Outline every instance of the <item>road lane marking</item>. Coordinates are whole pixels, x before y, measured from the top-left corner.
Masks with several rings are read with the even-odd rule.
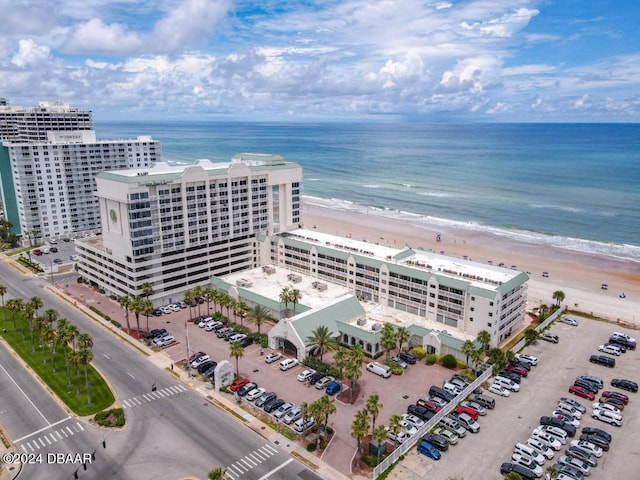
[[[103,353],[103,355],[106,359],[110,360],[110,358],[107,354]]]
[[[25,397],[28,401],[49,426],[51,426],[51,424],[41,411],[37,408],[33,402],[20,386],[17,383],[13,378],[1,364],[0,367],[8,377],[20,391]]]
[[[72,437],[74,434],[73,432],[67,425],[66,429]]]
[[[289,458],[289,459],[263,476],[258,479],[259,480],[265,480],[268,478],[273,474],[283,468],[287,465],[293,461],[293,458]]]
[[[131,372],[126,371],[127,375],[131,377],[133,379],[135,379],[135,376],[130,373]]]
[[[76,424],[80,429],[80,431],[84,431],[84,429],[82,425],[83,424],[81,424],[78,422],[76,422]]]
[[[69,419],[71,417],[67,417],[63,419],[52,424],[50,424],[46,427],[40,429],[22,437],[18,439],[14,440],[14,443],[18,443],[32,436],[40,433]]]

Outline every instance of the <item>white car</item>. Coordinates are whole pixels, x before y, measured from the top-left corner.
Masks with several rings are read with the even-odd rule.
[[[266,392],[266,389],[261,387],[257,387],[259,388],[255,388],[248,393],[245,398],[249,401],[253,401],[260,397],[260,396]]]
[[[562,443],[557,438],[542,430],[538,426],[532,433],[532,438],[536,439],[547,445],[549,447],[558,452],[562,447]]]
[[[622,338],[629,342],[635,343],[636,341],[636,339],[624,333],[620,332],[613,332],[611,336],[616,337]]]
[[[397,436],[391,431],[389,427],[384,427],[387,432],[387,436],[390,440],[395,441],[396,441],[400,444],[404,443],[406,441],[410,438],[411,435],[406,431],[404,429],[400,431],[397,435]]]
[[[601,352],[616,356],[618,356],[621,354],[619,350],[609,345],[604,344],[599,346],[598,349]]]
[[[551,415],[552,416],[560,419],[565,422],[570,424],[577,428],[578,427],[580,426],[580,421],[576,418],[571,415],[564,412],[558,410],[554,410]]]
[[[295,407],[296,406],[292,403],[288,402],[280,406],[273,414],[274,418],[279,419],[283,417],[288,411]]]
[[[278,352],[273,352],[265,356],[265,362],[269,364],[274,362],[278,360],[282,357],[282,354]]]
[[[415,435],[417,432],[417,428],[412,424],[405,420],[400,420],[399,423],[400,426],[403,427],[403,430],[409,437]]]
[[[622,426],[623,422],[622,415],[616,414],[608,410],[594,409],[592,414],[592,418],[605,422],[618,427]]]
[[[542,473],[542,467],[535,462],[532,458],[517,453],[513,453],[511,458],[513,463],[523,466],[532,471],[536,477],[541,477]]]
[[[304,382],[315,373],[315,371],[310,369],[305,369],[297,376],[297,380],[301,382]]]
[[[162,337],[156,341],[154,339],[154,342],[157,347],[161,347],[168,346],[176,342],[176,341],[173,335],[168,335]]]
[[[508,397],[510,396],[510,392],[506,389],[499,385],[495,383],[493,383],[488,389],[488,391],[504,397]]]
[[[191,368],[197,368],[204,363],[210,360],[210,356],[208,355],[204,355],[195,359],[191,364]]]
[[[561,456],[558,461],[558,463],[572,466],[576,468],[586,476],[590,475],[591,467],[581,460],[575,457],[569,456]]]
[[[571,326],[578,326],[578,324],[577,320],[574,319],[569,317],[562,317],[560,320],[560,322]]]
[[[222,322],[218,321],[212,321],[214,320],[210,321],[205,325],[204,329],[209,332],[213,330],[217,327],[222,325]]]
[[[592,443],[584,440],[571,440],[571,446],[577,446],[587,451],[597,457],[601,457],[603,453],[602,447],[599,447]]]
[[[420,418],[415,415],[409,414],[403,414],[402,417],[402,421],[405,421],[411,425],[412,425],[417,429],[418,429],[424,425],[424,421]]]
[[[557,427],[551,426],[541,426],[540,429],[545,432],[551,435],[559,440],[562,445],[566,444],[567,440],[567,434],[564,430]]]
[[[581,413],[578,409],[571,407],[571,406],[561,402],[557,404],[556,410],[561,412],[570,415],[579,420],[582,418],[582,411]]]
[[[554,450],[544,443],[537,439],[532,437],[527,440],[527,444],[542,455],[547,459],[552,459],[555,453]]]
[[[197,324],[199,326],[197,327],[203,328],[206,326],[209,321],[213,320],[212,317],[207,317],[200,319]]]
[[[447,382],[445,382],[442,388],[447,392],[455,396],[456,396],[461,393],[463,389],[462,389],[455,385],[451,383]]]
[[[526,362],[533,366],[537,366],[538,362],[538,361],[537,357],[531,355],[523,354],[516,354],[516,358],[519,360]]]
[[[593,403],[592,407],[595,411],[596,409],[603,410],[608,410],[616,414],[621,415],[621,410],[611,404],[605,403],[595,402],[597,403]]]
[[[487,412],[486,408],[476,402],[472,401],[462,401],[460,405],[464,407],[467,407],[472,409],[478,412],[478,415],[482,416],[486,416]]]
[[[327,385],[335,380],[334,377],[329,376],[325,376],[316,382],[315,387],[316,389],[320,390],[325,389]]]
[[[282,360],[279,365],[280,370],[285,371],[295,367],[299,363],[297,359],[291,358],[287,358],[289,359]]]

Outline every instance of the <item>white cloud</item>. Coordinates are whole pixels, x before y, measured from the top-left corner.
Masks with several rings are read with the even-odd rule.
[[[10,61],[15,65],[21,68],[30,67],[38,68],[43,63],[49,60],[50,51],[48,47],[37,45],[33,40],[29,39],[27,40],[19,40],[19,48]]]

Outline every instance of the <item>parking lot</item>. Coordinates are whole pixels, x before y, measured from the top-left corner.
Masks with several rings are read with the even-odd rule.
[[[604,379],[604,390],[618,390],[610,386],[611,378],[625,378],[638,381],[637,367],[640,356],[640,350],[630,350],[616,359],[616,367],[612,369],[589,363],[589,355],[598,354],[598,346],[606,342],[613,331],[622,331],[637,338],[633,331],[627,331],[613,324],[586,320],[579,318],[580,325],[576,327],[557,323],[550,329],[551,333],[558,335],[560,339],[558,344],[541,341],[534,345],[525,348],[524,352],[538,357],[538,367],[533,367],[527,378],[523,378],[520,391],[507,398],[492,395],[496,400],[496,407],[478,420],[482,427],[478,434],[468,434],[457,444],[444,453],[441,460],[437,462],[418,456],[414,448],[405,460],[406,467],[416,471],[418,464],[421,471],[419,478],[448,479],[501,479],[500,464],[510,460],[514,445],[519,442],[525,443],[543,415],[550,415],[561,396],[572,397],[588,408],[582,419],[580,429],[584,426],[598,427],[612,434],[613,438],[609,452],[604,453],[588,478],[592,480],[627,479],[637,478],[640,465],[640,444],[637,440],[640,429],[640,401],[635,393],[623,392],[630,397],[629,405],[623,410],[624,424],[620,429],[591,418],[591,401],[569,394],[568,389],[577,375],[593,375]],[[545,462],[543,470],[555,463],[565,450],[564,445],[562,450],[556,453],[553,459]]]

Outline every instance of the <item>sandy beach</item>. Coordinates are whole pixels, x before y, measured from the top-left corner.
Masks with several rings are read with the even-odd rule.
[[[590,313],[614,321],[640,326],[640,264],[608,257],[581,253],[563,249],[519,242],[499,236],[433,226],[418,225],[373,214],[364,214],[306,204],[303,208],[304,228],[313,228],[326,233],[344,236],[350,235],[355,239],[400,248],[406,245],[415,248],[432,249],[452,256],[469,259],[483,263],[492,261],[495,266],[502,262],[508,267],[513,266],[528,273],[530,277],[528,296],[531,308],[541,304],[553,304],[552,293],[558,289],[565,293],[565,304],[570,308]],[[609,284],[607,291],[600,288],[603,283]],[[436,233],[441,233],[440,241],[436,241]],[[542,272],[548,272],[549,277],[543,277]],[[627,298],[618,297],[623,291]]]

